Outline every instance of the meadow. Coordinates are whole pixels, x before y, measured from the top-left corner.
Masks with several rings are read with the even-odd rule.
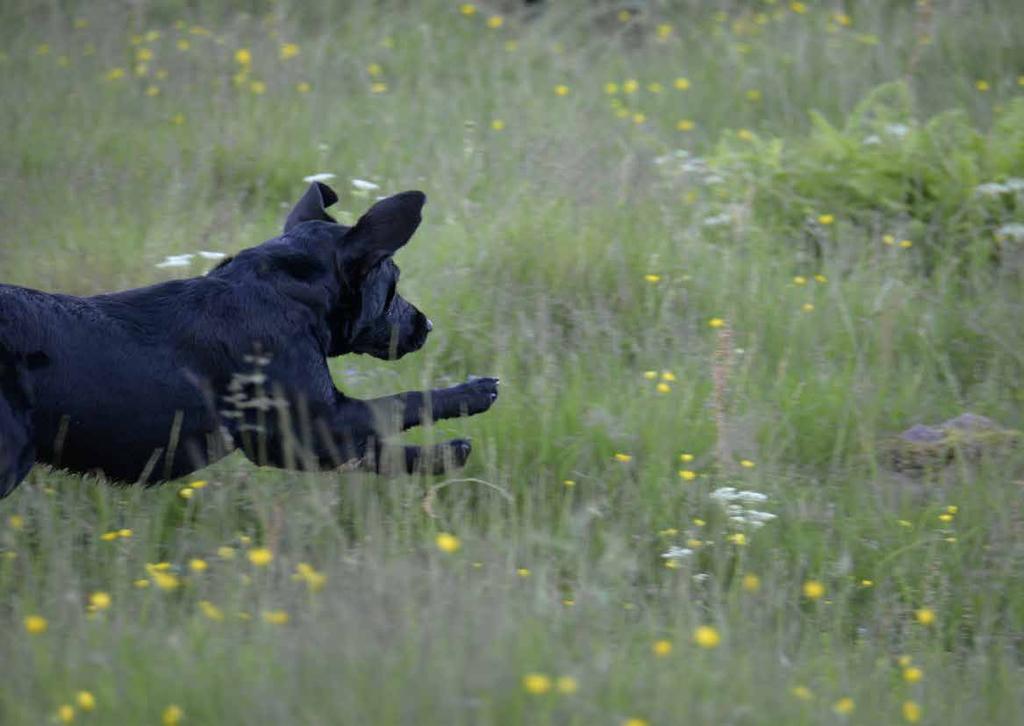
[[[7,1],[0,6],[0,282],[85,295],[203,273],[216,263],[199,252],[230,253],[275,236],[310,174],[334,174],[344,221],[356,218],[378,195],[419,188],[429,195],[422,228],[399,257],[402,293],[435,321],[427,347],[397,363],[350,357],[330,362],[339,388],[358,397],[452,384],[471,374],[501,376],[502,397],[488,414],[429,426],[408,440],[474,439],[469,467],[447,479],[259,470],[237,454],[178,483],[126,489],[40,467],[0,507],[0,724],[620,724],[1024,723],[1024,448],[1016,447],[915,472],[894,472],[884,450],[899,431],[972,411],[1019,431],[1024,425],[1024,5],[1013,0],[888,2],[654,1],[642,3],[382,2]]]

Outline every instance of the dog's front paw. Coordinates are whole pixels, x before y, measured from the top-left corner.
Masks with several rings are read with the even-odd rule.
[[[498,396],[499,379],[490,377],[472,377],[467,382],[458,386],[465,403],[465,409],[468,415],[474,415],[488,410],[494,403]]]

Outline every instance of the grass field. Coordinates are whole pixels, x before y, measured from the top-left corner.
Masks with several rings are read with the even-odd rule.
[[[331,361],[338,387],[359,397],[448,384],[472,374],[501,376],[502,397],[487,415],[422,430],[411,441],[470,435],[476,448],[467,470],[451,479],[383,478],[351,473],[304,474],[258,469],[237,456],[160,489],[121,489],[40,467],[0,508],[0,724],[619,724],[1024,723],[1024,453],[1020,448],[915,478],[890,472],[878,452],[895,432],[969,411],[1024,429],[1024,4],[1015,1],[554,3],[526,15],[512,3],[144,0],[40,3],[12,0],[0,6],[0,220],[0,280],[83,295],[202,273],[213,263],[197,255],[183,267],[158,267],[170,254],[235,251],[274,236],[310,173],[334,173],[344,220],[358,216],[373,199],[350,180],[428,193],[423,227],[400,256],[402,292],[436,323],[425,350],[394,364],[352,357]]]

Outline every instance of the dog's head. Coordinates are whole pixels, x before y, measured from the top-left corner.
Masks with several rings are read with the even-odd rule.
[[[339,199],[329,186],[315,181],[288,216],[284,228],[285,236],[314,254],[337,278],[338,288],[326,314],[330,335],[327,355],[334,356],[351,352],[368,354],[381,359],[397,359],[422,347],[432,327],[431,320],[397,293],[400,272],[392,257],[413,235],[421,221],[421,211],[427,197],[420,191],[408,191],[380,200],[365,213],[353,227],[338,224],[325,210]]]

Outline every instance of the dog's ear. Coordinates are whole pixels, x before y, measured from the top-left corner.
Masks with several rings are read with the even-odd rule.
[[[394,254],[409,241],[421,222],[421,212],[426,200],[425,193],[418,191],[406,191],[379,201],[365,213],[351,230],[346,234],[343,242],[347,256],[357,259],[363,269],[367,269],[383,258]]]
[[[327,213],[325,209],[338,201],[337,194],[328,186],[320,182],[313,182],[299,201],[289,214],[284,225],[285,234],[293,227],[302,222],[313,220],[333,222],[337,221]]]

